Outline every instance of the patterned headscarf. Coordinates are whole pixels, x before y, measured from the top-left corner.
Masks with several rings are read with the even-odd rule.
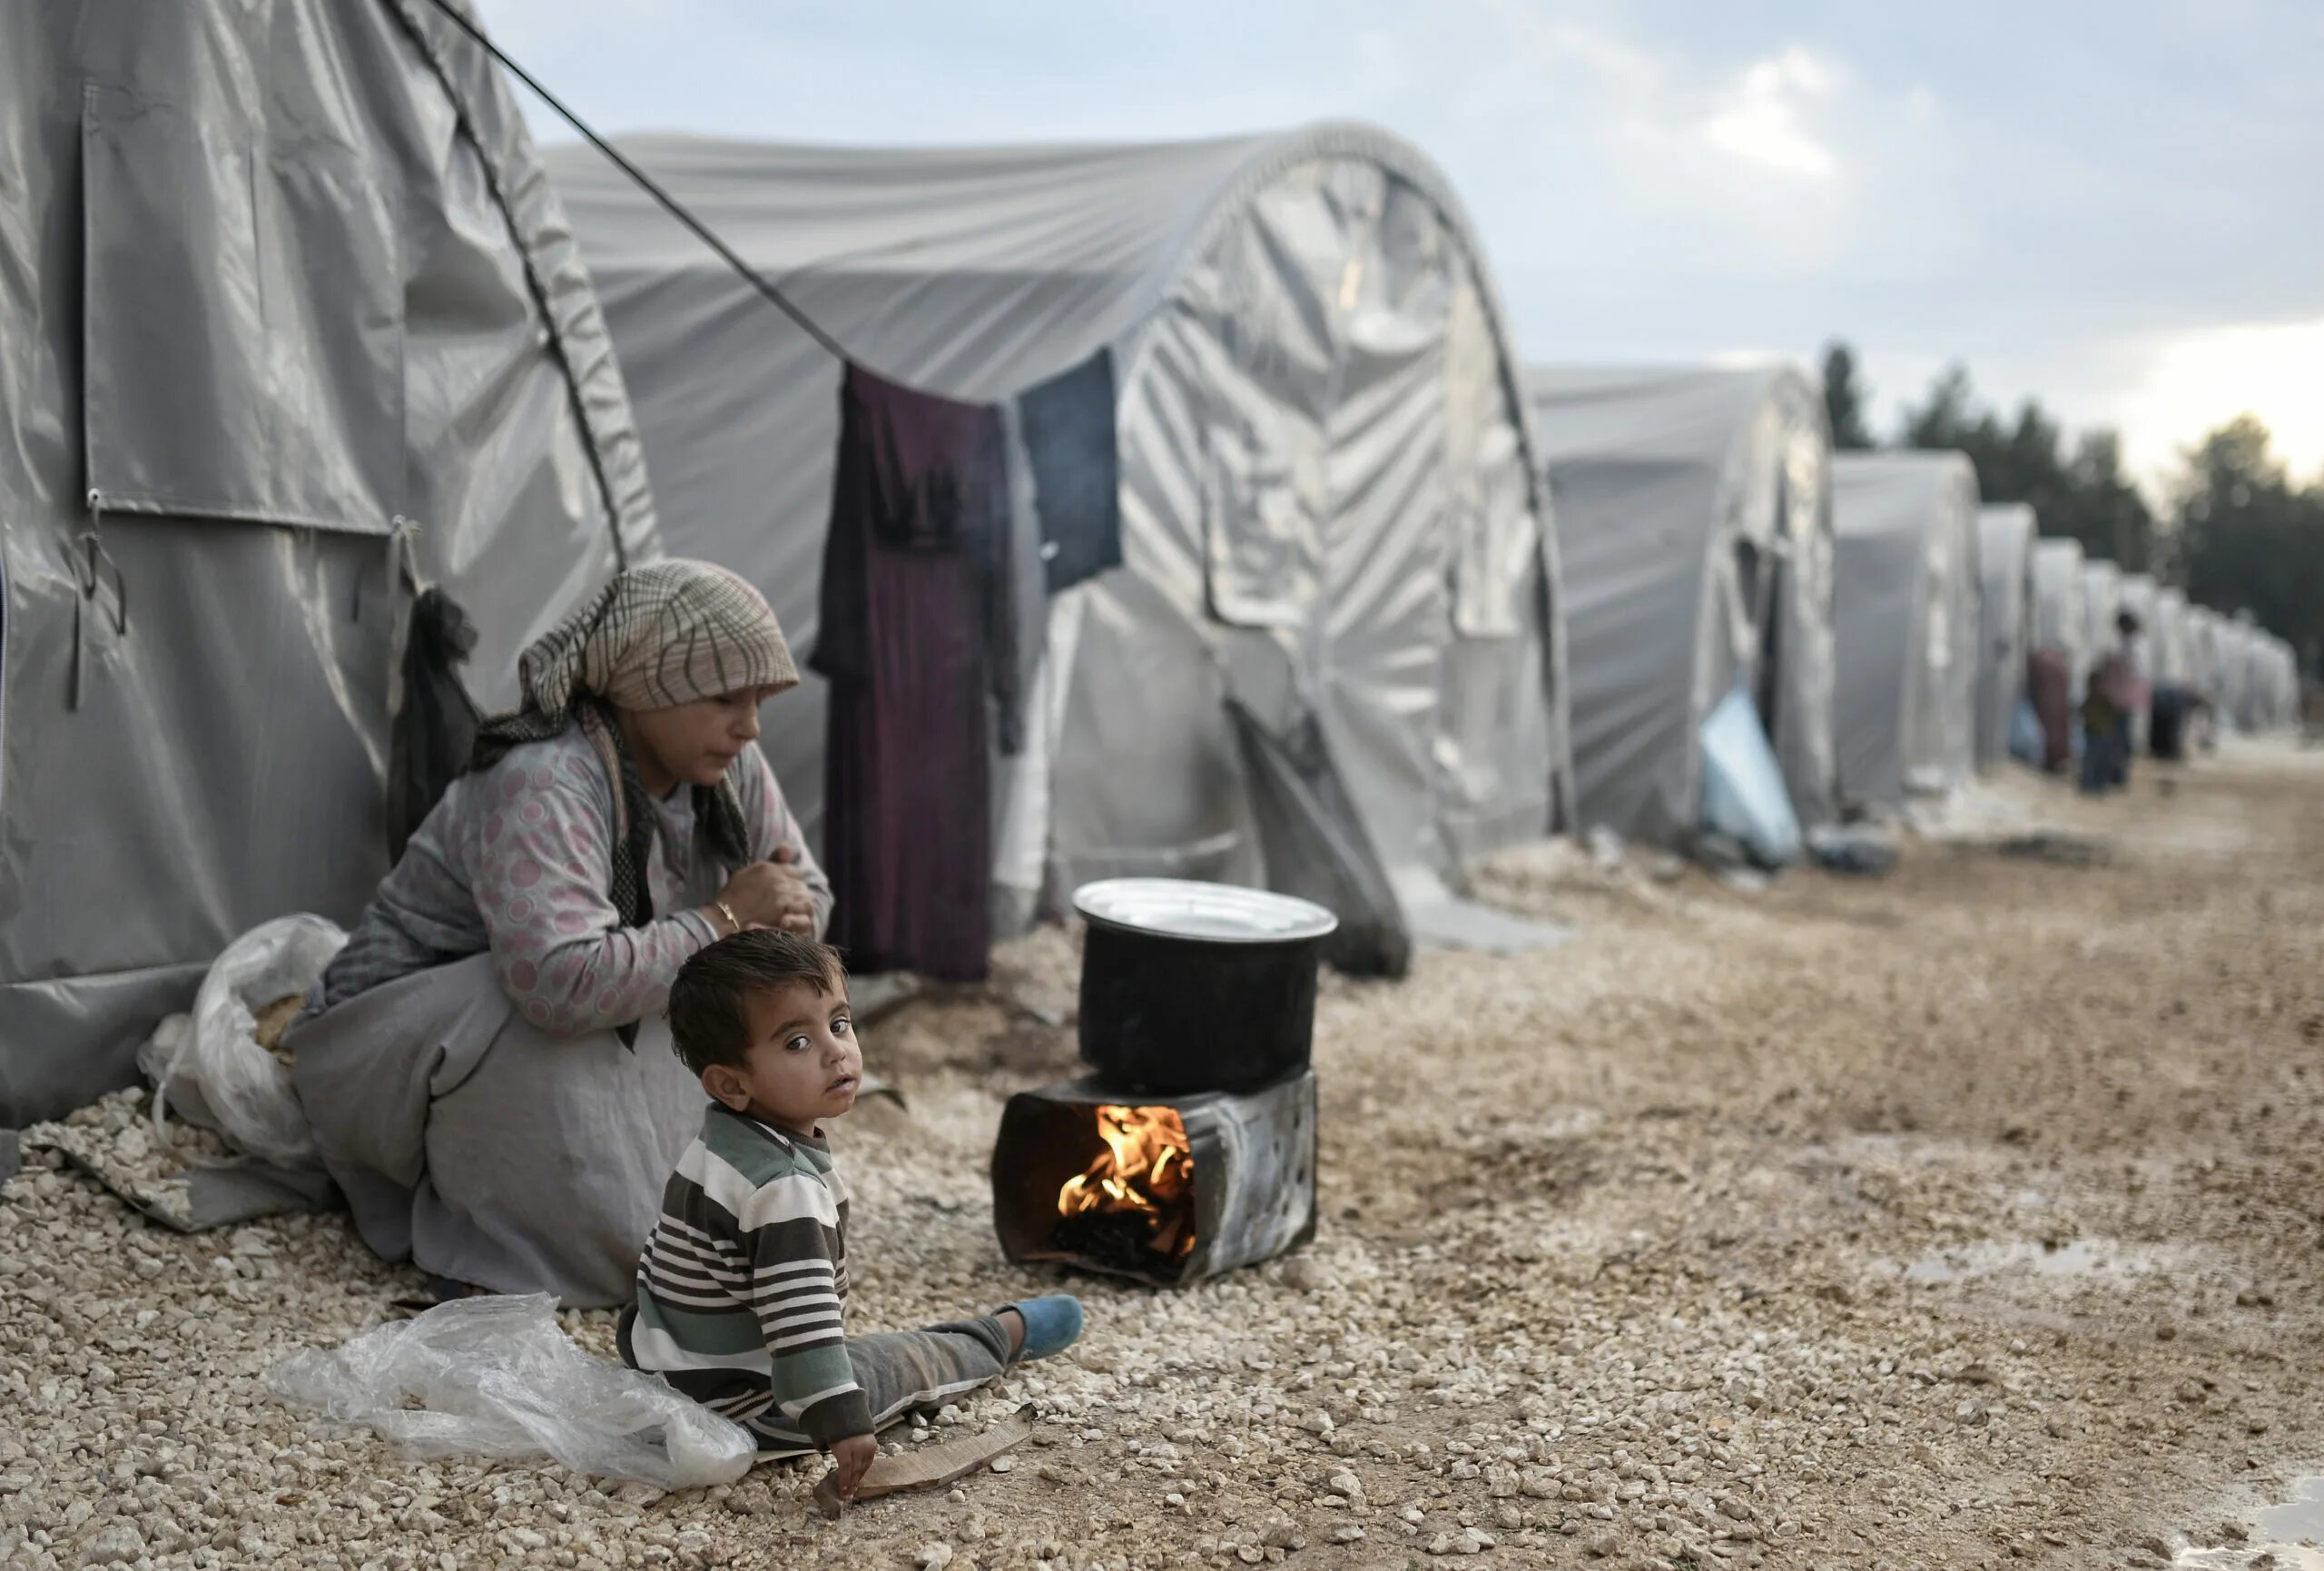
[[[470,769],[487,769],[517,746],[555,738],[577,723],[594,746],[614,787],[615,816],[610,897],[625,925],[641,926],[654,916],[645,873],[655,829],[651,801],[624,742],[614,711],[665,708],[753,687],[789,688],[799,676],[776,617],[758,591],[737,575],[705,562],[672,558],[617,573],[596,598],[525,650],[518,664],[524,700],[517,712],[486,722],[479,731]],[[750,861],[746,825],[732,768],[715,787],[694,787],[694,807],[717,855],[731,868]]]

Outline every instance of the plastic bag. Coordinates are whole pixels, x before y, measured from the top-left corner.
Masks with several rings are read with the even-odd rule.
[[[519,1460],[552,1458],[577,1473],[674,1489],[734,1482],[746,1472],[758,1454],[753,1436],[741,1426],[692,1401],[653,1376],[603,1361],[583,1351],[556,1326],[553,1297],[537,1294],[452,1299],[408,1320],[383,1324],[334,1349],[300,1352],[281,1361],[265,1376],[266,1388],[286,1403],[317,1411],[332,1421],[369,1427],[408,1457]]]
[[[256,1011],[286,996],[307,994],[347,940],[345,932],[322,918],[300,914],[265,924],[232,942],[213,964],[198,992],[190,1023],[173,1029],[173,1016],[139,1052],[140,1069],[154,1082],[153,1121],[158,1131],[171,1104],[190,1121],[215,1130],[241,1151],[283,1165],[313,1165],[318,1158],[286,1065],[256,1041]]]

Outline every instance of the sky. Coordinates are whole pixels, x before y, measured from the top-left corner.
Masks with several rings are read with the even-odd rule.
[[[2021,0],[1905,8],[1856,0],[1242,0],[1134,5],[1096,0],[477,0],[497,40],[598,128],[862,144],[1177,139],[1354,118],[1378,124],[1416,144],[1446,172],[1477,228],[1528,361],[1625,363],[1815,358],[1835,335],[1856,346],[1882,433],[1950,361],[1966,363],[1981,394],[2008,408],[2033,394],[2072,428],[2116,427],[2135,473],[2159,490],[2182,447],[2240,411],[2258,413],[2301,477],[2324,473],[2324,5],[2312,0]],[[542,141],[570,135],[537,104],[528,111]]]

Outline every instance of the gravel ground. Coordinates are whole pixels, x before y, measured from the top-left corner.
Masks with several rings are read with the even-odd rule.
[[[1034,1401],[1046,1422],[1009,1470],[822,1521],[806,1497],[820,1467],[774,1465],[707,1493],[601,1488],[555,1469],[399,1460],[367,1434],[322,1433],[266,1399],[256,1378],[277,1357],[375,1325],[414,1279],[370,1260],[337,1217],[295,1217],[188,1239],[152,1224],[37,1148],[0,1206],[0,1565],[15,1566],[1397,1566],[1475,1554],[1488,1566],[1923,1567],[2163,1565],[2189,1540],[2218,1546],[2324,1453],[2318,1287],[2324,1210],[2324,757],[2255,745],[2093,807],[2034,780],[1984,792],[1974,832],[1916,840],[1886,880],[1793,875],[1761,895],[1561,847],[1506,858],[1485,881],[1494,898],[1581,927],[1565,948],[1520,959],[1431,954],[1402,985],[1326,983],[1315,1052],[1324,1091],[1323,1229],[1302,1255],[1174,1294],[1078,1279],[1091,1328],[1074,1355],[1029,1368],[959,1423]],[[1011,951],[993,995],[921,997],[880,1023],[869,1056],[911,1105],[866,1104],[839,1136],[855,1190],[857,1329],[911,1325],[1065,1281],[999,1259],[983,1176],[1001,1099],[1071,1069],[1071,943],[1049,933]],[[137,1097],[78,1114],[73,1140],[135,1168]],[[585,1346],[607,1348],[610,1316],[566,1316]]]

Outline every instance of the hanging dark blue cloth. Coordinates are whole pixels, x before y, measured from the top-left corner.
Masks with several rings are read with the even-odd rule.
[[[1116,389],[1110,350],[1101,350],[1088,360],[1020,395],[1017,400],[1019,430],[1033,480],[1035,508],[1039,523],[1046,588],[1051,595],[1121,563],[1118,459],[1116,422]]]
[[[1005,745],[1013,749],[1020,721],[1015,619],[1010,607],[1006,442],[1000,410],[925,394],[850,364],[842,386],[842,432],[821,590],[821,624],[810,667],[831,681],[824,865],[835,893],[831,937],[859,972],[909,969],[940,980],[974,980],[986,974],[990,940],[991,815],[990,695]]]

